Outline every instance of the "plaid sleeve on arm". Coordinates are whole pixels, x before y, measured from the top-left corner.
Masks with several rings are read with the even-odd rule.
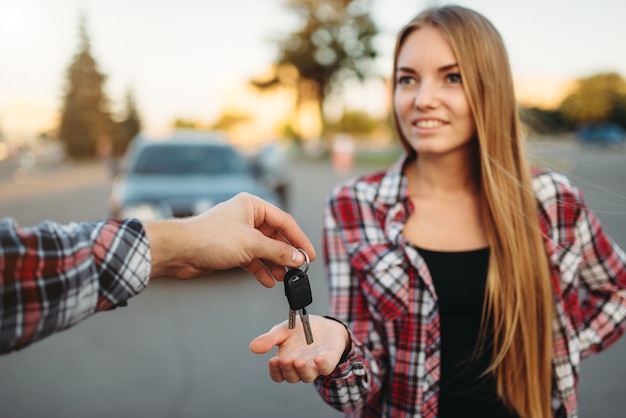
[[[379,369],[376,357],[354,332],[355,327],[362,331],[359,335],[367,334],[367,330],[375,330],[366,305],[360,294],[358,279],[352,274],[349,256],[342,234],[344,225],[338,224],[338,212],[356,210],[357,203],[347,187],[341,199],[335,194],[328,198],[324,210],[324,250],[325,266],[329,279],[330,312],[332,316],[347,326],[353,343],[348,356],[330,375],[318,377],[314,383],[322,399],[333,408],[346,413],[363,410],[368,402],[379,396],[381,387],[380,380],[383,371]],[[380,341],[377,334],[370,333],[369,337],[374,341]],[[357,227],[349,230],[356,234],[361,234]]]
[[[582,301],[581,310],[583,322],[583,328],[580,334],[581,358],[602,350],[613,344],[623,333],[626,327],[626,256],[622,250],[604,231],[597,217],[583,205],[580,218],[576,226],[576,234],[581,250],[582,262],[580,266],[580,274],[583,287],[587,290]]]
[[[151,268],[149,248],[142,225],[136,220],[112,220],[90,223],[76,223],[61,225],[51,222],[45,222],[33,228],[21,228],[11,219],[0,220],[0,353],[5,353],[22,348],[49,335],[72,326],[98,311],[109,309],[123,303],[144,289],[148,282]]]

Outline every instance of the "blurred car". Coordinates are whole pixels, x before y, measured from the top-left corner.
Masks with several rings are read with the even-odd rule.
[[[169,138],[160,140],[139,136],[134,139],[120,165],[119,170],[114,180],[109,201],[112,217],[133,218],[148,220],[190,216],[200,213],[221,202],[231,198],[240,192],[247,192],[260,197],[280,207],[280,198],[256,177],[249,162],[241,153],[217,134],[190,132],[177,132]]]
[[[607,122],[600,122],[598,123],[594,123],[583,126],[577,133],[581,144],[584,145],[597,145],[615,147],[623,147],[626,142],[626,132],[618,124]]]
[[[275,192],[276,192],[280,199],[280,207],[287,208],[289,197],[289,191],[291,180],[291,170],[289,157],[286,151],[277,143],[269,143],[260,148],[254,157],[252,163],[256,174],[265,185]]]

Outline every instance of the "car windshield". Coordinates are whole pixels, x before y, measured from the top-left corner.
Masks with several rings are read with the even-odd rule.
[[[139,154],[132,172],[136,174],[147,175],[222,175],[243,174],[248,170],[245,162],[233,149],[223,146],[211,146],[199,144],[200,145],[154,145],[146,148]]]

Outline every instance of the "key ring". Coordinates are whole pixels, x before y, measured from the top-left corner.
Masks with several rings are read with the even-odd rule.
[[[302,271],[305,273],[308,271],[310,263],[310,259],[307,252],[303,249],[301,248],[297,248],[297,250],[301,252],[304,255],[305,259],[306,268]]]

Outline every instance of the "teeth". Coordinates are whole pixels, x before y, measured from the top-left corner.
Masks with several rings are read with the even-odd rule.
[[[421,128],[430,129],[438,127],[442,125],[442,122],[438,120],[418,120],[416,124],[418,128]]]

